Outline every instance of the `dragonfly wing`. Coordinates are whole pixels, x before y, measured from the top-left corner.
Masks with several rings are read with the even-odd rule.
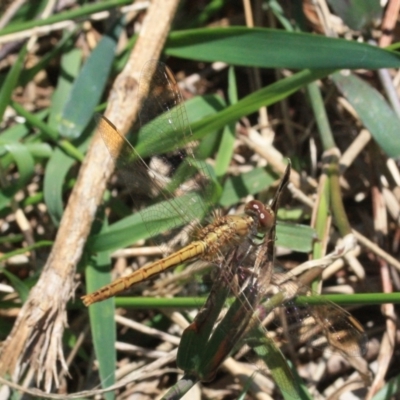
[[[142,98],[144,92],[149,89],[149,94],[143,101],[140,112],[141,129],[136,150],[105,117],[99,117],[98,128],[134,201],[136,207],[140,209],[143,201],[149,197],[154,199],[154,204],[147,209],[141,211],[142,218],[151,237],[156,237],[169,228],[171,238],[176,234],[175,229],[189,224],[194,225],[206,214],[209,208],[208,197],[213,183],[206,163],[194,160],[192,146],[188,145],[192,137],[185,108],[176,82],[172,74],[165,65],[156,61],[150,61],[144,66],[139,85],[139,98]]]
[[[148,90],[148,94],[143,102],[139,114],[141,128],[139,133],[140,153],[147,157],[153,157],[153,161],[164,171],[162,175],[163,184],[158,186],[160,198],[164,200],[154,207],[154,214],[143,213],[142,217],[152,235],[156,236],[160,233],[158,224],[153,220],[170,218],[172,209],[175,216],[175,226],[189,225],[193,227],[208,213],[211,207],[209,202],[212,183],[211,172],[205,162],[196,161],[193,152],[193,138],[183,100],[177,83],[172,73],[166,65],[155,60],[151,60],[144,65],[139,84],[139,97]],[[156,173],[154,178],[160,178]]]
[[[183,146],[192,140],[192,134],[183,100],[177,83],[172,73],[166,65],[155,60],[150,60],[143,68],[139,83],[139,96],[144,99],[139,114],[141,129],[139,136],[142,143],[143,151],[145,156],[152,154],[150,153],[164,154],[170,151],[175,151],[178,156],[180,155],[184,158],[187,154],[192,155],[191,148],[182,150]],[[143,94],[147,92],[147,97]]]
[[[345,310],[332,302],[325,300],[319,305],[313,305],[305,300],[299,305],[295,300],[296,296],[309,292],[312,290],[299,283],[293,276],[293,280],[289,280],[281,284],[277,284],[276,289],[278,293],[275,297],[280,298],[281,302],[280,307],[276,309],[276,314],[281,323],[279,324],[284,327],[281,333],[288,338],[282,340],[292,346],[306,344],[309,348],[322,349],[328,344],[333,351],[338,351],[346,357],[360,357],[364,355],[366,350],[367,337],[360,323]],[[279,274],[275,274],[274,279],[279,281]],[[273,302],[274,296],[268,302]]]

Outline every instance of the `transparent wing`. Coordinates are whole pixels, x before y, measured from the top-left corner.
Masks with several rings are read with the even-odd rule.
[[[192,137],[185,108],[176,82],[170,70],[162,63],[151,61],[144,66],[139,85],[139,98],[148,88],[149,94],[142,103],[140,114],[141,129],[137,148],[141,154],[129,143],[105,117],[98,118],[98,128],[107,147],[138,209],[146,197],[154,200],[155,204],[150,208],[140,213],[150,235],[154,237],[165,231],[165,225],[159,221],[167,221],[170,230],[189,224],[194,224],[203,218],[209,207],[209,199],[213,188],[210,173],[205,163],[194,159],[191,142]]]
[[[269,301],[276,301],[280,296],[281,304],[276,310],[277,319],[281,322],[284,327],[281,332],[281,340],[290,344],[294,350],[302,345],[309,345],[309,347],[316,349],[323,349],[329,343],[331,350],[336,351],[347,357],[361,357],[366,353],[367,337],[360,323],[345,310],[337,305],[326,300],[317,305],[304,301],[300,304],[296,303],[295,298],[296,296],[305,294],[312,291],[300,283],[298,278],[294,278],[282,284],[276,284],[276,291],[279,293],[277,297],[272,297]],[[274,279],[279,282],[279,274],[274,274]]]

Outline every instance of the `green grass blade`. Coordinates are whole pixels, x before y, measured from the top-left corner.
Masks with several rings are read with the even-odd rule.
[[[52,96],[50,108],[50,113],[48,123],[53,129],[57,129],[59,121],[61,120],[62,112],[69,95],[72,89],[73,83],[78,75],[82,59],[82,50],[78,48],[73,48],[69,51],[64,53],[61,59],[61,72],[58,79],[56,88]]]
[[[270,68],[317,69],[355,69],[359,68],[374,69],[389,67],[398,68],[400,64],[400,54],[363,43],[347,40],[326,37],[319,35],[262,28],[231,27],[229,28],[210,28],[181,31],[171,33],[167,42],[165,51],[168,55],[185,58],[212,62],[221,61],[235,65]]]
[[[400,120],[381,94],[373,87],[359,78],[352,74],[346,76],[341,73],[334,73],[332,78],[340,90],[357,112],[362,122],[385,153],[390,157],[396,158],[400,156],[400,147],[399,132]]]
[[[222,178],[226,173],[231,161],[234,150],[235,134],[236,133],[235,129],[236,121],[232,121],[231,123],[226,125],[223,131],[218,153],[217,152],[216,159],[215,172],[218,178]],[[234,104],[238,101],[238,97],[235,74],[233,67],[230,67],[228,75],[228,87],[229,103]]]
[[[192,124],[192,128],[194,133],[195,138],[201,138],[208,133],[221,128],[226,124],[256,111],[263,106],[269,106],[287,97],[309,83],[322,78],[330,74],[332,70],[305,70],[295,74],[290,77],[283,79],[257,91],[245,97],[233,105],[221,111],[215,115],[207,117],[196,123]]]
[[[63,111],[62,117],[59,123],[59,130],[64,137],[73,138],[78,138],[82,133],[92,118],[94,110],[100,100],[106,84],[115,55],[117,40],[123,28],[123,17],[115,21],[109,33],[103,36],[99,43],[90,55],[74,83],[67,102]]]
[[[400,374],[399,374],[387,381],[385,385],[376,393],[372,399],[373,400],[381,400],[396,399],[396,397],[400,392]]]
[[[376,20],[380,20],[382,18],[383,10],[382,3],[378,0],[369,1],[361,0],[353,0],[349,1],[345,0],[328,0],[328,2],[337,16],[339,16],[347,26],[356,31],[361,31],[368,28],[374,24]]]
[[[191,140],[192,138],[185,137],[183,132],[177,132],[172,128],[164,126],[162,131],[158,128],[160,120],[156,119],[146,126],[146,129],[138,131],[137,141],[135,147],[139,154],[144,158],[151,154],[162,154],[170,150],[174,149],[176,145],[185,144],[185,140]],[[185,106],[192,130],[195,134],[195,123],[199,122],[208,117],[215,117],[217,111],[223,109],[224,104],[218,96],[204,96],[200,97],[196,97],[185,103]],[[195,155],[201,155],[198,148]],[[224,125],[220,125],[215,130],[221,129]],[[194,137],[193,140],[201,138]]]
[[[297,399],[299,391],[298,389],[301,384],[301,380],[299,381],[295,379],[289,366],[284,356],[280,350],[266,334],[265,330],[258,326],[250,333],[251,337],[248,342],[249,344],[260,359],[267,365],[275,383],[278,385],[285,399]]]
[[[60,149],[56,148],[53,153],[46,166],[43,188],[45,201],[50,216],[55,226],[58,226],[62,216],[64,207],[62,195],[65,178],[72,165],[76,161]],[[61,62],[61,69],[64,72],[60,74],[56,89],[53,95],[48,123],[48,126],[56,130],[61,117],[64,106],[72,87],[74,78],[78,75],[80,65],[82,57],[82,53],[80,49],[73,49],[63,55]]]
[[[58,145],[62,150],[73,157],[79,161],[83,161],[84,156],[78,149],[69,142],[65,140],[58,140],[58,132],[45,123],[39,118],[35,115],[29,112],[23,107],[14,101],[10,101],[12,106],[18,114],[25,118],[27,123],[41,130],[41,133],[48,139],[52,141]]]
[[[32,156],[26,146],[17,142],[9,142],[11,143],[0,144],[0,149],[2,148],[10,154],[16,165],[18,170],[19,176],[18,180],[9,184],[0,193],[0,209],[1,209],[8,205],[12,197],[29,182],[34,173],[34,161]]]
[[[242,199],[251,193],[253,195],[269,188],[276,180],[276,176],[266,169],[262,168],[255,168],[248,172],[235,176],[231,176],[226,180],[221,197],[219,202],[221,206],[228,207],[238,203]]]
[[[307,225],[303,225],[284,222],[278,220],[276,228],[276,244],[283,247],[288,248],[292,250],[306,253],[310,252],[315,241],[315,230]]]
[[[340,295],[336,294],[326,295],[298,296],[293,300],[295,304],[304,305],[316,305],[320,304],[324,305],[327,301],[332,302],[340,306],[369,304],[374,305],[379,305],[389,303],[400,304],[400,293],[370,293],[358,294]],[[176,308],[198,308],[206,302],[206,297],[181,297],[169,298],[123,297],[116,297],[116,307],[123,307],[135,309],[143,309]]]
[[[101,383],[104,388],[115,383],[116,352],[115,348],[116,334],[116,324],[114,319],[115,307],[115,300],[113,297],[102,302],[91,305],[89,309],[90,322],[94,348],[99,364],[99,368]],[[100,251],[94,259],[94,265],[88,265],[85,269],[86,283],[86,289],[88,293],[93,291],[111,282],[110,263],[109,253]],[[114,397],[114,392],[110,392],[105,395],[107,399],[112,400]]]
[[[182,220],[182,225],[184,222],[181,217],[180,211],[175,209],[169,202],[164,202],[163,208],[169,210],[168,217],[163,219],[159,219],[154,211],[154,206],[150,206],[140,212],[147,214],[146,225],[139,213],[134,214],[119,221],[108,228],[107,232],[92,236],[87,242],[87,246],[90,251],[111,250],[115,250],[136,242],[142,239],[146,239],[150,237],[149,228],[149,224],[156,224],[160,232],[164,232],[170,229],[175,228],[177,219]],[[203,202],[202,198],[196,192],[191,192],[183,196],[185,196],[199,206],[191,210],[192,214],[196,211],[198,211],[197,217],[201,220],[204,216],[200,211],[206,209],[206,206],[200,207]],[[161,207],[158,203],[155,207]],[[183,203],[186,200],[182,199]]]
[[[273,104],[285,98],[309,83],[326,76],[335,71],[332,70],[317,70],[313,71],[305,70],[277,82],[259,90],[245,97],[236,103],[218,112],[205,117],[198,121],[191,123],[194,140],[199,140],[208,134],[214,132],[228,124],[256,111],[261,107]],[[139,131],[139,140],[136,149],[141,156],[145,157],[152,152],[161,154],[173,148],[176,144],[173,128],[169,129],[165,128],[163,132],[158,135],[140,137]],[[146,132],[152,132],[148,128]],[[184,144],[184,138],[182,138],[182,144]]]
[[[7,25],[7,26],[13,24],[19,23],[30,20],[35,20],[39,19],[43,12],[46,6],[47,2],[44,0],[37,0],[35,3],[29,2],[22,3],[18,9],[15,14]]]
[[[178,400],[182,398],[198,381],[198,380],[194,375],[188,374],[184,374],[184,376],[165,393],[161,400]]]
[[[224,305],[226,299],[229,293],[229,285],[219,286],[217,291],[212,289],[204,306],[196,316],[193,322],[185,330],[182,335],[181,341],[179,345],[177,357],[177,366],[186,373],[193,374],[199,378],[204,377],[204,373],[207,374],[202,368],[202,363],[211,356],[205,353],[208,346],[208,340]]]
[[[24,63],[27,52],[27,47],[25,44],[19,53],[16,61],[11,68],[7,75],[7,76],[0,89],[0,121],[3,120],[4,113],[6,108],[9,104],[11,97],[12,93],[18,82],[19,77],[23,68]]]
[[[4,147],[12,156],[17,166],[19,174],[18,184],[16,185],[18,189],[24,187],[33,175],[34,173],[34,160],[32,156],[27,147],[23,144],[17,142],[13,142],[4,145]]]
[[[25,282],[21,280],[16,276],[5,269],[1,268],[2,273],[5,275],[12,285],[12,286],[17,292],[23,304],[26,301],[29,295],[30,289],[25,283]]]
[[[0,133],[0,141],[18,141],[25,137],[25,136],[29,134],[30,130],[26,124],[18,124],[11,126]],[[39,117],[39,113],[35,114],[39,119],[43,119],[47,117],[48,113],[49,112],[41,112]]]
[[[81,18],[85,19],[89,15],[98,12],[133,3],[131,0],[110,0],[97,3],[89,4],[67,11],[55,14],[45,19],[33,20],[33,19],[23,22],[10,24],[1,30],[0,31],[0,36],[22,31],[33,28],[53,24],[59,22]]]
[[[64,52],[67,52],[68,47],[72,46],[73,42],[72,38],[76,33],[75,31],[71,31],[66,33],[62,39],[45,55],[41,57],[39,61],[32,67],[23,71],[20,78],[20,85],[24,86],[33,80],[36,74],[40,71],[45,69],[50,63],[56,57]]]
[[[372,305],[379,305],[387,303],[400,304],[400,293],[395,292],[393,293],[365,293],[359,294],[357,293],[349,295],[337,294],[326,295],[316,296],[317,295],[309,296],[299,296],[295,298],[295,303],[300,305],[309,304],[316,305],[320,304],[324,304],[324,302],[329,301],[342,306],[351,305],[361,304]]]
[[[307,87],[307,91],[310,99],[311,105],[318,129],[319,136],[321,140],[323,146],[324,152],[335,147],[335,143],[333,137],[325,107],[325,105],[319,88],[317,82],[311,82]]]
[[[46,143],[41,142],[37,143],[30,143],[32,144],[26,143],[26,147],[30,154],[35,158],[42,158],[46,159],[50,158],[50,157],[52,153],[52,148]]]
[[[62,194],[63,194],[63,187],[65,183],[65,178],[69,170],[75,161],[59,149],[55,149],[47,163],[44,178],[43,189],[45,202],[50,216],[55,226],[58,226],[62,216],[64,209]]]

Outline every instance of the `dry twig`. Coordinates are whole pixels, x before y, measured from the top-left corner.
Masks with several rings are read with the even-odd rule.
[[[13,329],[5,342],[0,355],[0,376],[9,372],[14,380],[19,379],[27,367],[35,374],[38,385],[43,381],[45,390],[49,392],[53,384],[58,385],[57,362],[61,364],[63,372],[67,374],[67,366],[65,362],[62,345],[62,334],[67,323],[66,314],[66,302],[73,297],[76,286],[74,279],[77,264],[81,257],[98,206],[101,201],[107,180],[112,172],[111,161],[100,135],[96,134],[93,139],[66,208],[53,248],[41,276],[21,310]],[[126,134],[137,114],[140,99],[136,97],[136,88],[142,66],[146,60],[158,58],[169,30],[178,2],[177,0],[155,0],[149,8],[147,16],[135,47],[125,68],[117,78],[110,93],[108,107],[105,114],[119,129],[122,134]]]

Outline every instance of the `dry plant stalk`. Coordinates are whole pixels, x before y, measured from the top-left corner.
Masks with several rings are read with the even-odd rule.
[[[3,346],[0,356],[0,375],[4,376],[8,371],[13,380],[18,380],[28,367],[33,374],[38,384],[43,383],[45,390],[49,392],[53,384],[58,385],[57,363],[59,362],[63,373],[67,373],[67,367],[64,357],[62,345],[63,332],[67,323],[66,308],[67,301],[73,296],[76,286],[74,279],[77,264],[81,257],[98,206],[101,201],[107,181],[112,172],[112,163],[100,136],[96,133],[80,170],[77,182],[71,194],[52,250],[41,276],[21,310],[13,328]],[[157,59],[162,49],[178,4],[178,0],[154,0],[150,6],[139,37],[126,66],[117,78],[110,93],[108,106],[105,114],[118,128],[125,135],[136,117],[139,106],[139,100],[136,96],[136,89],[142,65],[150,59]]]

